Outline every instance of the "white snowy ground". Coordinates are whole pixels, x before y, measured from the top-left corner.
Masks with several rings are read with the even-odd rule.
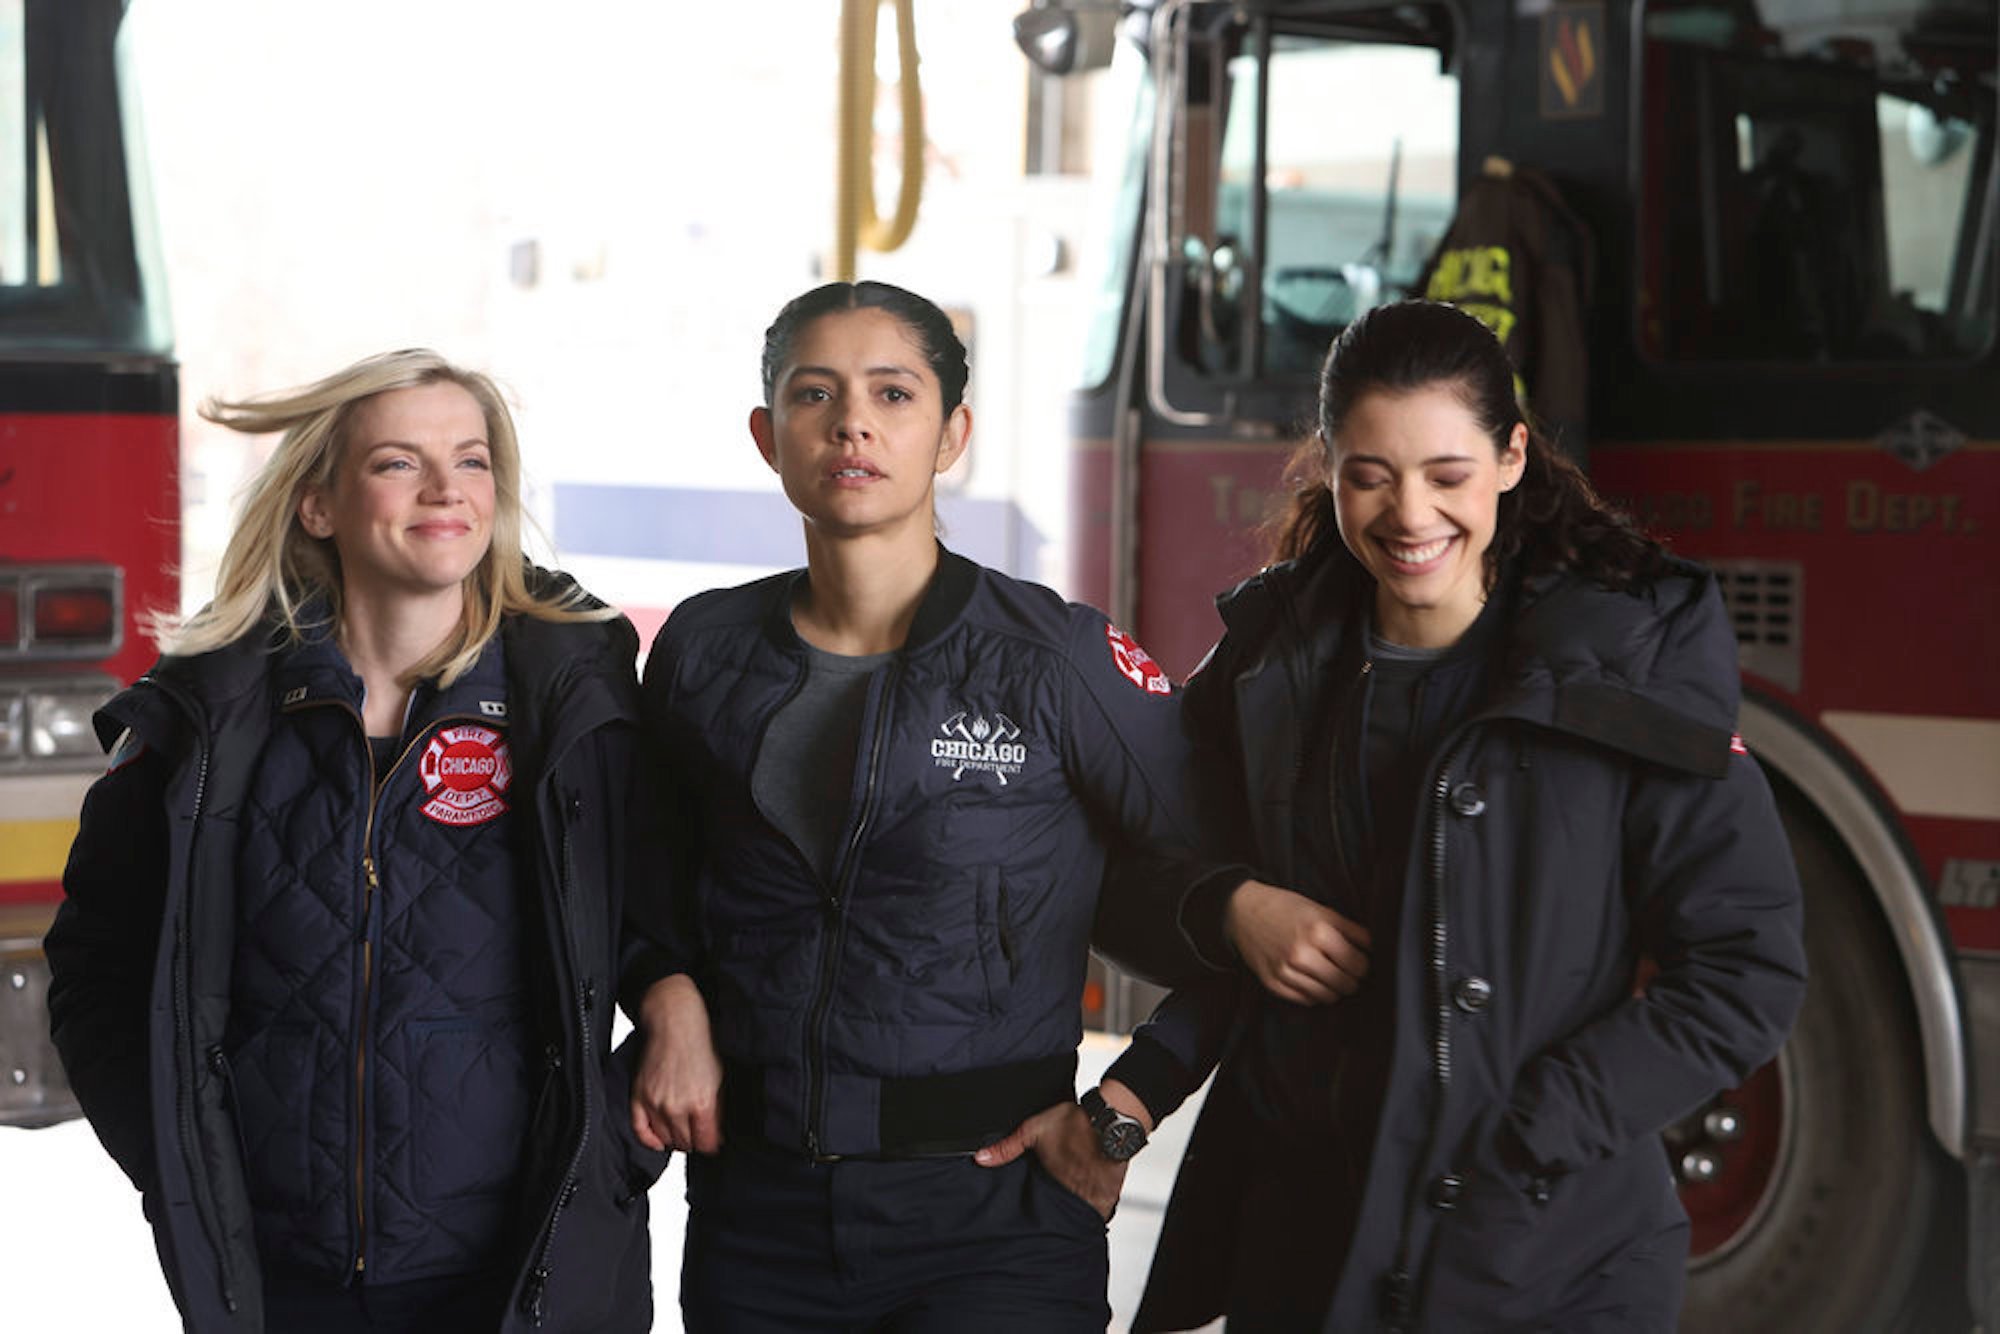
[[[43,1334],[117,1329],[122,1334],[171,1334],[179,1328],[134,1191],[101,1150],[87,1125],[77,1121],[41,1130],[0,1129],[0,1306],[8,1329]],[[1152,1145],[1136,1159],[1110,1232],[1112,1331],[1123,1331],[1138,1301],[1164,1207],[1195,1111],[1192,1102],[1164,1126]],[[670,1334],[681,1330],[675,1297],[685,1204],[678,1159],[652,1193],[657,1330]],[[1117,1040],[1091,1035],[1080,1057],[1080,1086],[1089,1087],[1121,1047]]]

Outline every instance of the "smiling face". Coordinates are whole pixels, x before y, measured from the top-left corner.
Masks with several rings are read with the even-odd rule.
[[[749,424],[758,448],[812,532],[831,539],[881,535],[928,545],[934,530],[933,501],[934,480],[962,455],[970,433],[971,412],[962,404],[946,413],[940,384],[917,340],[899,319],[882,309],[862,308],[820,316],[798,332],[788,360],[773,384],[771,406],[754,409]]]
[[[1527,446],[1525,425],[1515,423],[1505,449],[1500,451],[1451,387],[1438,385],[1403,393],[1367,392],[1348,409],[1332,449],[1330,482],[1341,539],[1375,579],[1377,626],[1387,640],[1412,647],[1443,647],[1455,641],[1477,618],[1487,593],[1483,556],[1495,533],[1499,496],[1520,481]]]
[[[487,422],[477,399],[456,383],[442,382],[383,392],[354,406],[330,487],[308,489],[297,509],[302,526],[315,538],[330,538],[339,554],[343,599],[374,604],[457,598],[464,580],[479,566],[492,539],[495,487]]]

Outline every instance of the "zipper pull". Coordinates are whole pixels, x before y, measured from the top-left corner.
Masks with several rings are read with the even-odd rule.
[[[370,889],[380,889],[380,882],[372,855],[364,855],[363,866],[366,880]]]
[[[1406,1269],[1399,1265],[1390,1270],[1382,1279],[1382,1313],[1386,1328],[1391,1331],[1402,1331],[1408,1328],[1413,1309],[1411,1276]]]
[[[534,1326],[539,1327],[543,1322],[545,1315],[545,1291],[549,1276],[547,1267],[538,1267],[531,1272],[523,1294],[520,1308]]]

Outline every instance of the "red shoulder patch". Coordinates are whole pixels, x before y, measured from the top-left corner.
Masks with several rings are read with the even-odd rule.
[[[508,744],[501,732],[477,725],[464,724],[442,728],[432,737],[419,762],[419,773],[426,793],[421,812],[438,823],[455,826],[479,825],[495,819],[509,808],[505,795],[511,783],[511,762]]]
[[[1172,690],[1171,681],[1156,661],[1127,633],[1107,622],[1105,632],[1115,666],[1134,685],[1151,694],[1169,695]]]
[[[1730,750],[1732,754],[1748,756],[1749,752],[1740,734],[1733,732],[1730,741]]]

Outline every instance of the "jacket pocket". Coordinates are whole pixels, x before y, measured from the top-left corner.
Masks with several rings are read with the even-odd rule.
[[[220,1047],[211,1050],[208,1073],[223,1082],[222,1099],[234,1121],[252,1204],[264,1209],[291,1209],[315,1202],[312,1167],[318,1099],[318,1054],[322,1035],[308,1024],[275,1025],[258,1033],[230,1054]]]
[[[480,1025],[466,1020],[417,1020],[408,1025],[405,1049],[409,1060],[411,1177],[418,1200],[433,1203],[510,1189],[517,1181],[531,1110],[530,1082],[518,1036],[509,1028]]]
[[[980,869],[975,898],[978,949],[985,987],[987,1009],[995,1014],[1004,1010],[1018,970],[1017,941],[1011,916],[1007,881],[996,866]]]

